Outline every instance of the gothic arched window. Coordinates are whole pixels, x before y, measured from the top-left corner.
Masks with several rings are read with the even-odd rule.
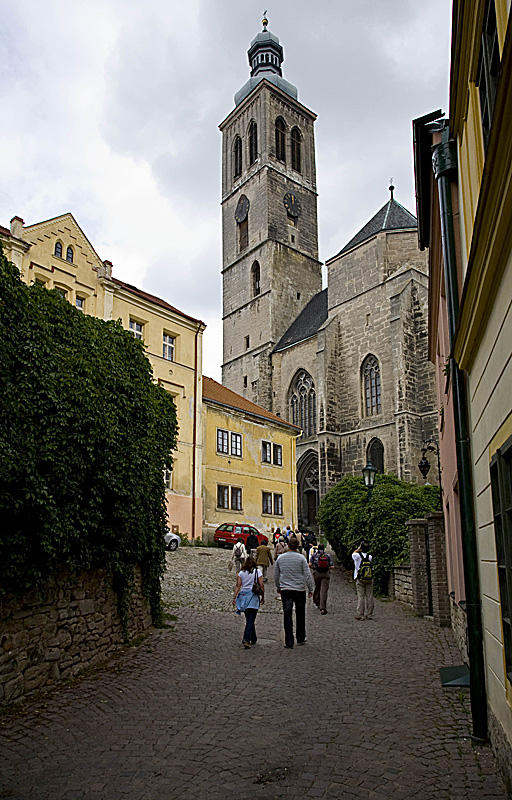
[[[233,149],[233,179],[237,178],[241,175],[242,169],[242,142],[241,137],[237,135],[234,140]]]
[[[302,428],[303,432],[303,437],[308,437],[316,433],[316,396],[314,383],[310,374],[304,370],[299,370],[296,375],[290,387],[288,400],[289,408],[289,417],[292,423]]]
[[[276,158],[286,164],[286,148],[285,143],[286,125],[282,117],[277,117],[275,124],[275,136]]]
[[[252,264],[251,273],[252,295],[256,296],[260,294],[260,266],[257,260]]]
[[[54,255],[60,258],[62,258],[63,248],[62,243],[58,240],[55,244],[54,251]]]
[[[249,164],[251,165],[255,163],[257,159],[258,155],[257,132],[257,126],[255,121],[251,121],[249,128]]]
[[[368,355],[364,361],[361,369],[362,379],[363,397],[365,416],[370,416],[380,414],[382,409],[381,402],[381,388],[380,367],[377,358],[372,355]]]
[[[73,263],[73,256],[74,258],[73,248],[70,246],[67,247],[66,255],[66,259],[69,263]]]
[[[367,448],[366,461],[372,464],[380,474],[384,472],[384,448],[382,442],[377,438],[372,439]]]
[[[291,165],[293,169],[300,173],[301,171],[301,134],[298,128],[294,127],[291,132]]]

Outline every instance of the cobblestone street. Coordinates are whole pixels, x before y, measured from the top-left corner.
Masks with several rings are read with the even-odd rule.
[[[441,689],[438,667],[461,663],[449,630],[440,630],[397,603],[377,601],[374,621],[355,621],[355,588],[339,569],[332,576],[327,617],[308,604],[308,639],[305,647],[283,648],[282,617],[271,574],[267,586],[267,601],[257,619],[258,644],[248,652],[241,648],[242,620],[231,612],[234,575],[227,570],[228,551],[205,548],[184,548],[169,555],[164,598],[169,615],[169,627],[151,633],[140,646],[128,648],[99,671],[0,718],[0,797],[12,800],[141,800],[323,798],[411,798],[444,800],[505,798],[490,748],[471,745],[467,691]]]

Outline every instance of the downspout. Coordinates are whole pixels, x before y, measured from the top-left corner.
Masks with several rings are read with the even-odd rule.
[[[459,308],[459,302],[454,229],[451,193],[451,176],[457,173],[457,158],[454,139],[449,139],[449,129],[446,123],[442,133],[441,143],[432,147],[432,162],[434,175],[438,185],[439,205],[450,345],[450,371],[454,404],[454,414],[461,522],[461,538],[466,598],[469,666],[470,672],[470,697],[474,740],[486,740],[488,735],[487,726],[487,709],[481,604],[478,567],[478,559],[471,468],[471,454],[469,434],[465,377],[453,357],[453,351]]]
[[[195,335],[194,348],[194,384],[193,417],[193,437],[192,460],[192,501],[191,528],[192,540],[195,540],[195,526],[196,510],[195,503],[196,481],[196,453],[197,431],[197,373],[198,351],[198,336],[202,325],[198,325]]]

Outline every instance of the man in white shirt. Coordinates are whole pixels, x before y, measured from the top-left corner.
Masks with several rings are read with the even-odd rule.
[[[306,591],[311,598],[314,586],[312,575],[304,555],[297,552],[298,546],[298,540],[292,536],[288,542],[288,551],[278,556],[274,569],[274,578],[277,591],[281,596],[283,607],[285,639],[285,648],[292,649],[294,645],[293,618],[293,607],[295,604],[296,618],[296,637],[298,646],[304,644],[306,640],[305,615]]]
[[[373,587],[373,574],[371,565],[372,557],[369,551],[368,545],[363,541],[357,549],[353,552],[352,556],[354,563],[354,576],[358,601],[355,619],[360,620],[366,619],[370,621],[373,617],[374,606]]]

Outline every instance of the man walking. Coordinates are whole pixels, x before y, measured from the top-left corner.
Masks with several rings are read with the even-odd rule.
[[[256,535],[251,531],[248,536],[246,540],[246,544],[245,544],[248,555],[254,558],[256,557],[256,552],[258,545],[258,539]]]
[[[315,586],[313,597],[313,603],[319,608],[322,615],[328,614],[326,604],[330,578],[330,571],[333,566],[333,561],[331,555],[326,553],[324,544],[320,543],[311,558],[310,565],[313,571],[313,575]]]
[[[292,536],[288,542],[288,551],[279,556],[276,561],[274,571],[274,579],[277,590],[281,595],[283,609],[285,640],[285,647],[291,650],[294,646],[293,615],[293,607],[295,604],[296,624],[296,637],[298,645],[303,645],[306,640],[305,615],[306,591],[311,598],[313,590],[313,579],[305,557],[297,552],[298,542],[296,538]]]
[[[374,606],[372,557],[369,552],[368,545],[363,541],[357,549],[353,552],[352,556],[354,563],[354,576],[358,601],[355,619],[360,620],[364,619],[371,620],[373,617]]]
[[[257,547],[256,554],[256,565],[262,570],[264,582],[268,581],[266,576],[269,564],[272,565],[273,561],[271,549],[267,543],[262,543]]]

